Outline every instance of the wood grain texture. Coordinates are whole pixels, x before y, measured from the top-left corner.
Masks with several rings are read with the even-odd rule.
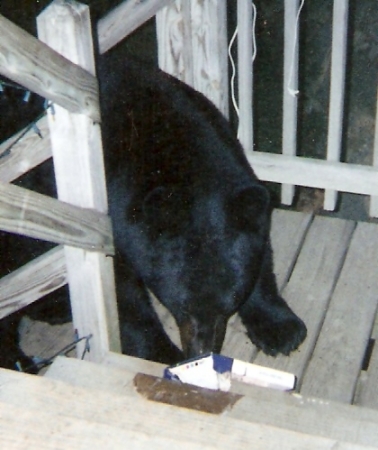
[[[353,399],[354,393],[362,362],[373,325],[377,306],[378,279],[372,267],[375,263],[378,250],[378,229],[375,224],[359,223],[354,233],[345,262],[332,297],[322,329],[304,378],[301,390],[303,394],[350,403]]]
[[[185,449],[224,449],[235,448],[246,449],[263,447],[268,450],[302,448],[313,450],[330,450],[336,447],[342,450],[370,448],[360,443],[350,443],[338,439],[321,437],[287,430],[264,424],[257,424],[227,416],[218,416],[148,401],[140,397],[115,395],[111,393],[71,386],[60,381],[36,377],[10,371],[0,370],[0,384],[8,388],[0,390],[0,433],[3,447],[9,449],[96,449],[125,449],[125,441],[129,447],[135,449],[165,449],[179,447]]]
[[[0,279],[0,319],[1,319],[13,313],[66,284],[66,269],[63,248],[58,246],[45,254],[35,259],[8,275]]]
[[[51,145],[49,135],[49,131],[46,117],[44,117],[36,123],[36,125],[41,134],[42,138],[31,128],[18,142],[19,135],[23,134],[24,130],[20,131],[10,138],[0,144],[0,182],[11,182],[51,157]]]
[[[326,437],[361,445],[376,445],[378,441],[378,412],[364,408],[353,407],[339,403],[328,402],[318,399],[303,397],[297,394],[293,395],[253,386],[243,385],[244,391],[233,384],[230,391],[243,396],[234,406],[224,413],[226,417],[283,428],[293,431]],[[46,377],[66,382],[73,386],[108,392],[122,396],[136,397],[136,393],[132,385],[133,377],[135,372],[122,370],[91,363],[64,358],[58,358],[47,372]],[[121,356],[126,362],[129,358],[128,356]],[[364,430],[360,434],[359,430]]]
[[[112,10],[98,22],[97,28],[100,53],[104,53],[114,46],[123,39],[156,14],[163,7],[173,2],[173,0],[130,0],[121,2],[117,7]]]
[[[98,97],[98,84],[95,77],[77,65],[72,63],[4,17],[0,15],[1,38],[0,43],[0,73],[39,95],[59,104],[71,111],[85,113],[95,121],[100,123],[100,115]]]
[[[191,26],[191,2],[186,0],[176,0],[157,12],[156,17],[156,27],[158,46],[158,62],[160,68],[184,82],[194,87],[193,58],[193,52],[191,36],[192,27]]]
[[[71,113],[57,105],[54,120],[49,116],[49,123],[58,195],[59,199],[81,207],[92,208],[100,212],[107,213],[107,199],[100,127],[88,117],[82,114]],[[120,351],[120,340],[113,268],[113,261],[102,254],[66,246],[65,253],[74,326],[80,337],[92,335],[89,358],[99,361],[108,350]],[[89,7],[75,2],[67,2],[63,0],[55,0],[37,19],[39,37],[53,48],[82,66],[93,75],[95,70],[89,13]],[[83,353],[84,344],[77,347],[78,356]]]
[[[64,244],[93,251],[99,251],[109,255],[114,253],[111,223],[109,217],[102,213],[89,209],[80,208],[11,184],[0,183],[0,229],[11,232],[60,244]]]
[[[215,0],[192,0],[188,1],[178,1],[167,7],[160,14],[158,20],[158,28],[159,64],[161,69],[175,76],[182,75],[187,83],[192,82],[192,86],[211,100],[226,117],[228,117],[228,68],[226,2],[219,2]]]

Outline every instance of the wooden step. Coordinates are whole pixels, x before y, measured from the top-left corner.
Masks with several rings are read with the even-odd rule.
[[[232,393],[241,394],[236,403],[223,412],[222,417],[241,421],[251,424],[271,427],[284,431],[328,439],[341,443],[370,446],[378,448],[378,411],[311,398],[307,398],[297,394],[289,394],[261,388],[234,383]],[[128,356],[117,355],[117,368],[110,365],[102,365],[66,358],[58,358],[45,375],[48,379],[61,380],[76,388],[84,388],[103,395],[110,394],[118,397],[139,398],[134,385],[135,372],[129,368],[135,365],[135,357],[130,360]],[[126,370],[120,367],[124,359]],[[305,443],[299,448],[310,448]],[[250,442],[250,448],[262,448],[256,447]],[[145,361],[140,360],[140,368]],[[264,441],[264,448],[269,448]],[[286,448],[279,444],[278,448]],[[175,424],[177,419],[172,419]]]
[[[135,449],[163,449],[179,447],[185,449],[224,449],[235,448],[240,449],[261,448],[268,450],[302,448],[318,450],[337,448],[346,450],[375,448],[368,442],[377,442],[377,424],[366,420],[363,424],[363,436],[354,436],[355,442],[348,442],[343,438],[339,439],[306,434],[272,426],[267,424],[256,423],[252,420],[256,413],[244,404],[248,398],[241,398],[230,412],[218,415],[199,412],[146,400],[135,394],[125,395],[104,390],[96,390],[85,387],[75,386],[62,381],[44,377],[38,377],[2,369],[0,373],[0,432],[2,449],[76,449],[124,449],[125,447]],[[98,369],[95,364],[79,362],[79,366],[87,366],[91,368],[90,374],[95,374]],[[78,369],[77,361],[71,362],[73,371]],[[352,434],[346,429],[346,436],[350,438]]]

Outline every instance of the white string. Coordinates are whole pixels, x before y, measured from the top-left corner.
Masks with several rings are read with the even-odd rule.
[[[287,88],[289,93],[294,97],[295,97],[299,94],[299,90],[295,90],[290,87],[293,81],[293,76],[295,59],[296,51],[298,43],[298,38],[299,20],[300,14],[304,4],[305,0],[302,0],[299,8],[297,14],[295,26],[293,49],[292,59],[291,63],[289,77],[288,86]]]
[[[231,93],[231,97],[234,108],[237,115],[239,118],[239,110],[235,95],[235,85],[236,69],[233,57],[231,51],[233,44],[238,33],[238,27],[236,27],[235,31],[230,41],[228,48],[228,53],[232,68],[232,74],[230,82]]]
[[[232,54],[231,50],[238,33],[238,28],[237,26],[228,46],[228,53],[232,68],[232,73],[230,83],[232,104],[238,117],[239,117],[239,109],[235,94],[235,86],[236,68]],[[252,67],[255,60],[257,52],[256,37],[255,29],[256,25],[256,5],[252,2],[253,19],[252,26],[252,46],[253,50],[252,59]]]

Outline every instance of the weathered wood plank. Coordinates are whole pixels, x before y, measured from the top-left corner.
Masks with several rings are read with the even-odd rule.
[[[80,208],[34,192],[21,187],[0,182],[0,229],[7,231],[53,242],[83,248],[92,251],[99,251],[109,255],[114,253],[111,223],[109,217],[102,213],[89,209]]]
[[[193,80],[192,86],[211,100],[227,118],[228,116],[228,75],[226,2],[219,2],[215,0],[200,1],[196,0],[191,0],[187,2],[179,2],[174,5],[163,11],[159,17],[158,36],[159,53],[164,52],[172,53],[171,57],[159,58],[160,68],[173,75],[178,76],[182,62],[192,64],[193,75],[184,73],[185,81]],[[174,21],[170,20],[173,15]]]
[[[300,384],[301,379],[317,340],[324,318],[326,311],[343,264],[350,240],[355,226],[354,222],[317,216],[314,220],[308,233],[290,279],[282,293],[289,305],[304,321],[307,326],[307,338],[297,351],[288,356],[279,355],[275,358],[260,353],[254,363],[294,373],[298,378]]]
[[[224,413],[225,416],[255,423],[260,423],[299,432],[322,436],[352,443],[358,443],[366,445],[375,445],[378,441],[378,412],[363,408],[353,407],[337,403],[327,402],[317,399],[288,394],[246,385],[242,386],[237,385],[235,390],[233,385],[230,392],[238,393],[240,387],[244,387],[243,397],[234,406]],[[59,357],[48,370],[45,377],[66,382],[73,386],[108,392],[122,396],[136,397],[136,393],[132,382],[136,372],[105,367],[97,364]],[[357,431],[363,429],[362,434]],[[123,355],[124,360],[129,358]]]
[[[130,0],[121,2],[118,6],[109,12],[108,14],[98,21],[97,29],[98,35],[100,53],[104,53],[114,46],[123,39],[130,34],[145,22],[154,16],[159,10],[174,0],[146,0],[141,2],[140,0]]]
[[[324,189],[332,189],[352,193],[372,195],[378,195],[378,172],[376,167],[338,162],[327,161],[303,157],[264,153],[255,151],[247,157],[255,172],[261,180],[299,185]]]
[[[159,67],[193,87],[194,87],[193,72],[193,53],[191,37],[191,2],[186,0],[175,0],[157,12],[156,17],[156,27],[158,46],[158,59]]]
[[[367,344],[374,321],[377,306],[378,278],[372,268],[375,264],[378,247],[378,228],[375,224],[359,223],[354,233],[348,253],[340,276],[330,303],[328,310],[317,344],[303,380],[301,391],[304,395],[308,395],[350,403],[353,398],[355,388]]]
[[[378,345],[376,340],[375,343],[372,354],[371,354],[369,366],[366,374],[366,378],[363,383],[360,390],[358,399],[357,404],[365,407],[378,409],[378,391],[377,387],[378,373]]]
[[[271,229],[270,233],[274,259],[274,271],[279,290],[282,290],[288,279],[292,271],[300,250],[313,218],[312,214],[275,209],[272,214]]]
[[[13,181],[33,168],[51,157],[51,145],[49,137],[49,131],[46,117],[42,117],[36,124],[42,136],[42,139],[33,129],[29,130],[16,144],[15,142],[24,131],[20,131],[10,138],[0,144],[0,181],[5,183]]]
[[[81,114],[71,113],[56,105],[54,121],[49,115],[49,124],[58,194],[59,199],[79,206],[92,208],[107,214],[107,199],[100,127],[89,118]],[[89,359],[101,360],[104,353],[110,350],[120,351],[120,341],[113,269],[113,261],[105,255],[65,246],[65,252],[74,326],[80,337],[92,335]],[[89,7],[73,1],[56,0],[38,16],[37,23],[39,36],[41,40],[82,66],[91,73],[95,73]],[[78,355],[82,354],[85,344],[77,346]]]
[[[98,84],[95,77],[77,65],[72,63],[62,56],[4,17],[0,15],[1,40],[0,45],[0,73],[12,80],[24,86],[31,91],[61,105],[71,111],[85,113],[95,121],[100,122],[100,116],[98,94]]]
[[[6,276],[0,279],[0,319],[1,319],[13,313],[66,284],[66,270],[63,249],[60,245]]]
[[[262,441],[266,450],[302,448],[321,450],[325,449],[330,450],[336,446],[342,450],[370,448],[361,444],[348,443],[337,439],[318,437],[282,429],[263,424],[256,424],[230,417],[208,414],[149,401],[139,397],[117,396],[108,392],[94,391],[68,385],[61,382],[3,370],[1,374],[1,384],[8,386],[0,392],[0,432],[3,446],[8,449],[102,449],[106,448],[124,449],[126,442],[132,449],[145,449],[149,448],[164,449],[179,446],[184,449],[199,449],[260,448]]]

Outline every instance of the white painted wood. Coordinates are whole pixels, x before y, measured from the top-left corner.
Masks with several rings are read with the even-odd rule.
[[[253,60],[252,62],[253,54],[253,13],[252,2],[249,0],[237,0],[237,7],[238,47],[238,99],[239,115],[238,138],[243,146],[245,153],[253,152]]]
[[[9,183],[0,183],[0,229],[11,232],[60,244],[70,245],[92,251],[98,251],[110,255],[114,254],[112,231],[110,219],[106,214],[91,209],[78,207]]]
[[[374,195],[378,195],[378,172],[376,168],[368,166],[312,159],[303,157],[291,157],[283,155],[270,154],[256,151],[248,155],[248,159],[258,177],[262,180],[283,183],[287,183],[304,186],[327,189],[334,189],[340,191],[361,194]]]
[[[296,155],[297,139],[297,96],[290,91],[297,91],[298,87],[298,49],[299,21],[298,24],[298,33],[296,33],[297,19],[299,0],[285,0],[284,33],[284,71],[283,84],[284,88],[283,95],[283,125],[282,148],[282,153],[288,156],[292,156]],[[281,195],[282,204],[291,205],[295,191],[295,186],[283,183]]]
[[[327,153],[327,160],[334,161],[339,161],[341,152],[342,142],[342,135],[344,111],[345,69],[346,71],[346,54],[348,27],[348,0],[334,0],[333,7],[332,40],[331,73],[330,100],[328,122]],[[337,192],[330,190],[325,191],[324,208],[327,210],[335,210],[337,199]]]
[[[194,88],[205,95],[215,104],[226,118],[229,114],[228,91],[228,66],[227,43],[227,14],[225,1],[211,0],[191,0],[191,22],[193,58],[193,70]]]
[[[86,116],[71,113],[56,105],[54,120],[49,116],[49,123],[58,193],[59,199],[83,207],[93,208],[101,212],[107,213],[107,202],[100,127]],[[112,260],[104,255],[70,247],[65,247],[65,252],[74,326],[80,337],[92,335],[91,342],[91,351],[87,354],[90,360],[101,360],[105,352],[109,350],[120,351],[120,342]],[[62,0],[56,0],[41,13],[37,20],[39,38],[46,42],[56,50],[94,74],[94,63],[89,10],[87,6]],[[78,345],[77,351],[80,356],[84,349],[83,345]]]
[[[0,73],[30,90],[63,106],[73,112],[79,112],[87,114],[95,121],[100,121],[100,117],[98,97],[98,85],[95,77],[80,67],[72,64],[67,60],[34,37],[14,24],[4,17],[0,15],[1,38],[0,43]]]
[[[373,164],[377,169],[378,171],[378,90],[377,93],[377,105],[375,121],[374,147],[373,152]],[[370,206],[369,213],[371,217],[378,217],[378,196],[374,196],[370,198]]]
[[[350,403],[352,401],[364,354],[373,325],[378,301],[378,279],[375,271],[371,269],[375,264],[378,251],[378,229],[375,224],[359,223],[354,233],[346,259],[330,303],[322,329],[304,378],[301,390],[301,394]]]
[[[0,279],[0,319],[1,319],[13,313],[66,284],[66,269],[63,248],[59,246],[46,253]]]
[[[190,1],[184,0],[177,0],[158,11],[156,15],[156,27],[158,47],[158,59],[159,67],[168,73],[183,81],[193,87],[194,86],[193,73],[193,53],[191,37],[191,22]]]
[[[10,138],[0,144],[0,181],[6,183],[14,180],[51,157],[51,146],[47,118],[43,117],[36,124],[42,136],[42,140],[34,130],[29,130],[16,144],[15,142],[24,131],[20,131]]]
[[[210,99],[227,118],[228,116],[228,70],[226,1],[208,0],[204,1],[198,0],[177,0],[172,6],[162,11],[158,17],[158,32],[159,64],[161,69],[175,76],[179,77]]]
[[[343,264],[350,240],[355,226],[354,222],[328,218],[318,216],[314,219],[308,232],[293,272],[288,283],[283,290],[282,294],[289,305],[302,319],[307,327],[307,338],[301,345],[298,351],[293,352],[289,357],[281,355],[274,358],[260,352],[254,363],[274,368],[295,374],[298,378],[300,384],[302,376],[314,348],[334,289]]]
[[[173,0],[129,0],[122,2],[105,16],[98,21],[97,29],[99,42],[99,47],[100,53],[104,53],[114,46],[119,42],[149,19],[153,17],[161,8],[173,2]]]
[[[298,432],[307,433],[354,443],[375,445],[378,438],[378,412],[331,402],[325,402],[319,399],[307,398],[297,395],[284,394],[268,389],[263,389],[244,384],[243,397],[231,408],[224,414],[228,417],[256,423],[261,423]],[[132,382],[135,372],[106,367],[96,364],[60,357],[53,364],[46,373],[45,377],[66,382],[73,386],[102,391],[106,391],[121,396],[136,397]],[[238,392],[240,385],[236,386],[232,385],[231,392]],[[355,433],[361,427],[364,433]]]

